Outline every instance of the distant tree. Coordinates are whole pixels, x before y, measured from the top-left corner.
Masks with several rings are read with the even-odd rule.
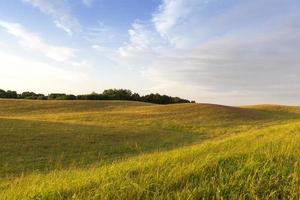
[[[66,96],[68,95],[65,94],[59,94],[61,95],[57,95],[55,99],[56,100],[66,100]]]
[[[182,103],[189,103],[190,101],[183,99],[182,99],[178,97],[173,97],[165,95],[161,95],[157,93],[155,94],[152,93],[152,94],[141,97],[141,101],[153,103],[160,104],[165,104]]]
[[[43,94],[38,94],[36,99],[39,100],[47,100],[47,97]]]
[[[133,93],[131,96],[131,100],[136,101],[140,101],[141,99],[140,95],[137,93]]]
[[[96,94],[98,93],[94,92],[92,93],[88,95],[87,95],[86,99],[89,100],[101,100],[102,99],[102,95],[100,94]]]
[[[0,98],[11,98],[30,99],[47,100],[45,99],[54,100],[123,100],[140,101],[159,104],[163,104],[184,103],[190,103],[190,100],[182,99],[178,97],[173,97],[165,95],[161,95],[157,93],[155,94],[153,93],[145,96],[141,96],[137,93],[132,93],[132,91],[127,89],[108,89],[103,91],[103,93],[96,93],[94,92],[90,94],[82,95],[78,95],[76,96],[72,94],[58,93],[52,93],[47,96],[43,94],[35,94],[37,93],[27,91],[19,94],[15,91],[7,91],[0,89]],[[192,103],[196,103],[193,100]]]
[[[131,98],[132,92],[130,90],[126,89],[107,89],[109,90],[104,90],[102,94],[108,99],[113,100],[130,100]]]
[[[15,91],[7,90],[6,93],[6,98],[15,98],[15,100],[18,96],[17,92]]]
[[[70,94],[66,95],[68,94],[56,94],[55,96],[55,100],[75,100],[78,98],[74,95]]]
[[[64,100],[66,98],[66,94],[62,93],[52,93],[48,95],[48,99],[51,100]]]
[[[179,98],[180,97],[171,97],[172,99],[172,103],[192,103],[188,100]]]
[[[65,100],[75,100],[78,98],[74,95],[70,94],[65,96]]]
[[[1,89],[0,90],[0,98],[6,98],[6,91]]]
[[[20,97],[18,98],[27,99],[37,99],[38,97],[38,95],[33,92],[24,92],[18,96]]]
[[[77,97],[77,100],[87,100],[87,95],[77,95],[76,99]]]

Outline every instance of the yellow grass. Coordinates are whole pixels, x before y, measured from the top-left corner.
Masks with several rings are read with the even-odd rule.
[[[155,105],[135,102],[109,101],[48,101],[0,100],[0,134],[1,138],[0,157],[1,164],[0,199],[299,199],[300,191],[300,108],[271,105],[249,106],[240,108],[206,104]]]

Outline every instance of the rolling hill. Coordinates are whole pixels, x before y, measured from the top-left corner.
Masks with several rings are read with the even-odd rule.
[[[58,101],[0,100],[0,197],[4,199],[223,199],[298,199],[300,194],[300,146],[300,107],[294,107],[274,105],[265,105],[238,107],[233,107],[209,104],[184,104],[162,105],[125,101]]]

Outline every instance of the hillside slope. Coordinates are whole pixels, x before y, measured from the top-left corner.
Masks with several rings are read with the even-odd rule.
[[[208,141],[201,144],[161,153],[157,153],[141,156],[117,163],[85,169],[75,169],[56,171],[46,174],[34,174],[8,182],[3,183],[1,196],[7,199],[21,199],[25,197],[35,199],[203,199],[219,199],[223,198],[238,199],[299,199],[300,153],[299,143],[300,139],[300,122],[297,123],[271,127],[255,131],[251,131],[237,136],[231,136],[227,138],[213,141]]]
[[[154,105],[136,102],[110,101],[20,101],[0,100],[0,135],[2,139],[0,147],[0,170],[2,177],[0,184],[0,196],[6,199],[173,199],[225,198],[273,199],[285,197],[294,199],[299,197],[300,174],[299,161],[300,122],[299,107],[272,106],[266,105],[258,106],[234,107],[206,104]],[[25,173],[24,177],[19,177],[20,173]]]

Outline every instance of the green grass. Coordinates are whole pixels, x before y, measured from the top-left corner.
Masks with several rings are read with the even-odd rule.
[[[300,107],[274,106],[270,105],[250,106],[240,108],[206,104],[157,105],[135,102],[113,101],[46,101],[0,100],[0,199],[300,199]]]

